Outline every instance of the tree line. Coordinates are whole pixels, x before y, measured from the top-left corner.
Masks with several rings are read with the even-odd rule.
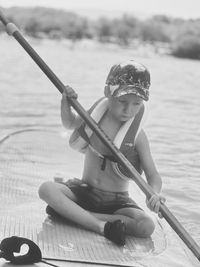
[[[18,25],[24,33],[35,38],[68,39],[75,41],[86,39],[96,40],[105,43],[116,43],[122,46],[129,46],[136,40],[138,44],[147,43],[157,46],[158,44],[167,46],[171,54],[178,57],[200,59],[200,19],[191,20],[186,20],[178,18],[173,18],[162,15],[155,15],[145,20],[141,20],[133,16],[126,14],[119,18],[110,19],[103,17],[93,20],[81,16],[74,13],[56,9],[39,7],[33,8],[19,8],[18,7],[5,9],[5,12],[11,21]],[[0,30],[2,33],[3,29],[1,24]]]

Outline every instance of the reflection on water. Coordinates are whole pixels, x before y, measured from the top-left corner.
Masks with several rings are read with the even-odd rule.
[[[132,58],[144,63],[150,70],[152,77],[152,82],[150,98],[150,111],[146,126],[146,130],[150,139],[152,152],[164,183],[163,192],[167,197],[167,205],[184,225],[200,245],[200,229],[199,225],[200,215],[200,180],[199,176],[200,172],[200,129],[199,124],[200,104],[200,77],[199,73],[200,61],[183,60],[163,56],[159,57],[146,54],[138,56],[134,51],[103,46],[94,47],[82,44],[72,48],[65,42],[44,41],[38,42],[31,40],[32,44],[42,57],[64,83],[73,86],[78,93],[80,101],[86,109],[98,98],[102,96],[104,84],[108,71],[113,63]],[[62,128],[60,120],[60,94],[25,53],[15,40],[0,36],[1,47],[0,52],[0,67],[1,71],[0,80],[0,86],[1,108],[0,113],[1,119],[0,123],[1,135],[15,130],[35,126],[44,126],[48,128]]]

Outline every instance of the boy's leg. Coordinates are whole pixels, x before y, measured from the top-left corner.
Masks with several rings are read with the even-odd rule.
[[[52,208],[59,214],[63,217],[72,221],[80,225],[89,230],[91,230],[100,234],[104,234],[103,233],[105,222],[97,218],[82,208],[77,204],[76,203],[76,198],[72,191],[65,185],[59,183],[51,182],[44,182],[39,189],[39,195],[42,200],[43,200]]]
[[[86,229],[93,231],[105,236],[112,241],[119,245],[125,245],[125,226],[122,221],[118,220],[112,223],[108,222],[97,217],[82,208],[76,203],[77,199],[73,192],[65,185],[59,183],[51,182],[43,183],[39,189],[39,194],[40,198],[44,200],[50,207],[63,217],[72,221],[80,225]]]

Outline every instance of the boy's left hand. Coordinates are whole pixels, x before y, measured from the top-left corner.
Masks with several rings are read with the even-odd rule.
[[[148,208],[156,213],[158,213],[158,215],[161,219],[162,218],[162,214],[159,212],[160,206],[160,205],[165,203],[166,199],[161,195],[157,194],[154,194],[150,199],[146,199],[146,203]]]

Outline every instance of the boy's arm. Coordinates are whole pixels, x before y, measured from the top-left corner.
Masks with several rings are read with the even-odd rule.
[[[71,87],[67,86],[66,85],[66,90],[63,91],[61,102],[61,119],[63,124],[66,129],[74,129],[80,125],[81,125],[82,121],[82,119],[71,110],[71,106],[68,100],[68,98],[77,98],[77,95]]]
[[[138,136],[136,142],[136,147],[137,151],[139,154],[140,160],[147,179],[148,184],[152,187],[155,192],[158,193],[161,191],[162,183],[161,177],[160,176],[157,170],[151,154],[149,143],[149,142],[145,133],[142,129]]]
[[[165,202],[165,198],[158,194],[161,192],[162,184],[162,180],[157,170],[151,154],[149,143],[149,142],[145,133],[142,129],[138,136],[136,142],[136,148],[139,154],[140,160],[147,179],[148,184],[152,187],[153,190],[156,194],[149,199],[147,201],[147,205],[150,209],[155,211],[156,212],[160,211],[159,210],[160,202]]]

